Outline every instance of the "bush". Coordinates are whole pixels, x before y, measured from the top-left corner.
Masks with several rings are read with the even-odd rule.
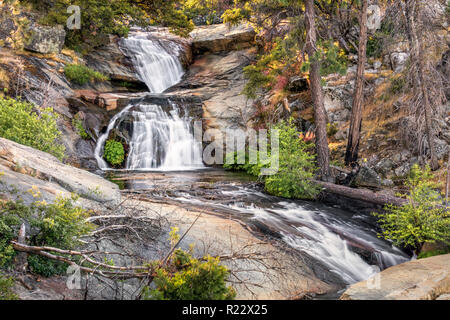
[[[84,85],[90,82],[99,81],[107,81],[108,77],[83,65],[69,64],[64,69],[65,75],[69,81],[75,84],[80,85]]]
[[[32,228],[36,231],[29,241],[31,246],[49,246],[67,250],[71,250],[80,245],[79,238],[92,230],[93,226],[84,220],[90,215],[87,211],[74,205],[74,201],[78,200],[76,196],[69,198],[57,198],[53,204],[48,204],[44,201],[39,201],[40,193],[35,187],[29,191],[35,199],[30,205],[25,205],[22,199],[8,201],[1,204],[0,209],[0,232],[2,236],[0,243],[0,267],[5,267],[10,264],[15,254],[15,252],[9,242],[17,237],[21,224],[27,221]],[[48,260],[46,258],[34,255],[30,255],[28,258],[29,265],[32,271],[43,276],[50,276],[64,273],[67,267],[64,263]]]
[[[8,201],[0,204],[0,232],[1,236],[0,243],[0,267],[8,267],[11,263],[15,255],[15,251],[10,243],[17,235],[21,225],[23,222],[31,217],[31,211],[29,207],[25,205],[22,201]]]
[[[17,295],[12,291],[12,287],[14,286],[14,279],[10,277],[3,276],[0,272],[0,301],[5,300],[17,300],[19,299]]]
[[[312,199],[316,197],[321,189],[315,184],[311,182],[317,169],[315,163],[314,157],[310,151],[314,146],[299,138],[300,135],[292,120],[289,122],[281,122],[273,128],[279,131],[280,139],[279,162],[279,171],[274,175],[268,176],[265,180],[265,188],[267,192],[273,195],[289,198]]]
[[[450,253],[450,247],[446,248],[448,249],[434,250],[420,253],[417,258],[418,259],[422,259],[431,257],[439,255],[442,255]]]
[[[382,230],[381,236],[392,241],[397,245],[410,248],[419,253],[423,244],[439,242],[450,243],[450,209],[443,204],[443,200],[437,188],[438,187],[433,181],[433,176],[428,166],[422,171],[417,164],[412,167],[407,183],[410,193],[407,197],[408,203],[402,206],[387,205],[385,208],[386,213],[382,214],[373,213],[378,217]]]
[[[203,262],[193,258],[189,252],[179,249],[174,252],[170,267],[166,269],[159,269],[154,280],[157,289],[151,291],[145,290],[143,295],[144,299],[160,300],[233,300],[236,294],[233,288],[227,287],[226,283],[229,273],[225,266],[221,266],[219,258],[206,257]],[[171,273],[171,268],[179,270]]]
[[[55,156],[61,160],[64,156],[65,147],[56,141],[61,135],[56,122],[57,116],[51,108],[41,109],[29,103],[19,101],[9,98],[0,98],[0,136],[18,143],[29,146],[42,151],[47,152]]]
[[[310,151],[313,149],[313,145],[302,140],[298,131],[292,119],[287,122],[283,121],[271,128],[270,134],[274,134],[274,130],[278,130],[279,134],[279,169],[276,174],[268,176],[261,176],[261,168],[270,168],[271,154],[266,161],[261,161],[258,153],[258,164],[249,164],[248,155],[246,153],[246,160],[245,164],[236,164],[238,153],[234,154],[235,160],[235,164],[225,164],[224,168],[232,170],[243,171],[255,176],[259,176],[260,179],[264,180],[266,192],[276,196],[288,198],[311,199],[315,198],[321,190],[316,184],[311,182],[317,168],[315,164],[314,157]]]
[[[124,148],[122,143],[114,140],[108,140],[105,145],[104,152],[104,157],[108,163],[114,166],[119,166],[123,164],[125,157],[125,153]]]

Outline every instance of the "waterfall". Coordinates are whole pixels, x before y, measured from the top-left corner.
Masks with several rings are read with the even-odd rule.
[[[111,132],[123,118],[129,117],[133,119],[132,134],[129,144],[129,151],[126,163],[126,169],[133,170],[159,170],[163,171],[176,170],[180,171],[197,169],[203,167],[201,143],[195,140],[190,123],[192,119],[186,115],[181,118],[178,106],[168,101],[169,107],[153,104],[138,103],[129,105],[111,120],[105,134],[100,137],[97,143],[95,154],[99,167],[104,170],[109,168],[107,163],[102,158],[104,145]],[[151,93],[162,93],[167,89],[180,81],[184,73],[182,66],[176,55],[180,49],[174,42],[169,42],[172,54],[167,51],[158,41],[149,39],[147,33],[136,33],[121,41],[121,47],[131,59],[140,78],[147,86]]]
[[[201,143],[196,142],[190,130],[189,121],[184,120],[179,116],[178,109],[173,105],[173,109],[169,112],[163,110],[161,106],[155,105],[140,104],[136,110],[131,112],[134,119],[133,126],[133,134],[130,146],[130,150],[127,162],[127,169],[136,170],[149,170],[157,168],[164,171],[169,170],[173,171],[195,169],[203,166],[201,155]]]
[[[147,86],[152,93],[161,93],[170,87],[178,83],[181,79],[184,73],[180,62],[177,57],[174,56],[169,53],[156,41],[148,39],[146,34],[138,34],[132,35],[128,39],[123,39],[121,44],[128,56],[130,56],[134,66],[140,78]]]

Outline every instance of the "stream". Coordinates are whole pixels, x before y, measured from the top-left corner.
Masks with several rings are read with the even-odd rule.
[[[331,274],[335,275],[346,285],[367,279],[378,271],[409,260],[409,256],[386,241],[378,238],[374,217],[366,214],[359,214],[314,202],[288,200],[267,195],[250,176],[204,167],[201,155],[201,144],[195,141],[190,124],[192,120],[187,116],[181,116],[177,106],[169,103],[169,108],[157,105],[142,104],[128,106],[112,118],[104,135],[100,137],[95,151],[99,167],[103,170],[112,170],[103,159],[103,147],[112,130],[119,127],[126,119],[132,119],[129,144],[130,148],[125,170],[114,171],[114,178],[124,191],[137,192],[151,199],[164,199],[191,207],[206,208],[225,217],[231,217],[244,223],[257,233],[267,236],[312,259],[322,266]],[[133,63],[141,78],[147,85],[151,93],[161,93],[182,80],[182,70],[180,62],[162,46],[141,32],[137,32],[122,42],[123,50],[134,56]]]

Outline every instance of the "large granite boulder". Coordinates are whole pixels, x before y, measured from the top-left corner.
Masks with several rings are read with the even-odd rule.
[[[121,197],[118,186],[96,175],[83,170],[66,165],[62,163],[52,155],[11,141],[6,139],[0,138],[0,169],[4,174],[2,177],[2,181],[7,184],[13,186],[24,193],[34,186],[38,187],[42,192],[46,201],[51,201],[57,196],[61,194],[65,196],[75,193],[86,199],[100,203],[108,203],[115,204],[119,202]]]
[[[253,28],[245,25],[236,26],[231,28],[224,24],[217,25],[197,27],[190,35],[192,38],[192,50],[195,55],[206,53],[215,53],[227,51],[240,50],[246,49],[254,46],[256,33]]]
[[[382,184],[382,180],[375,170],[365,165],[363,165],[360,170],[357,176],[356,175],[355,184],[358,186],[365,187],[369,187],[376,188],[381,186]]]
[[[450,293],[450,254],[448,254],[407,262],[387,269],[376,275],[372,278],[366,281],[360,282],[349,287],[340,298],[342,300],[434,300],[448,298]]]
[[[27,50],[44,54],[55,53],[60,53],[63,47],[65,40],[66,33],[63,26],[48,27],[44,26],[35,25],[30,27],[30,37],[26,43],[25,42],[24,48]]]

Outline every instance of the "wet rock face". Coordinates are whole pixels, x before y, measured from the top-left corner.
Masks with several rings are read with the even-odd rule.
[[[378,277],[366,281],[360,282],[349,287],[340,298],[342,300],[434,300],[442,298],[449,295],[450,291],[450,254],[407,262],[387,269],[378,274]]]
[[[55,53],[60,53],[63,47],[65,39],[66,33],[63,26],[49,27],[35,25],[31,27],[29,31],[31,35],[29,39],[25,44],[24,48],[27,50],[44,54]]]

